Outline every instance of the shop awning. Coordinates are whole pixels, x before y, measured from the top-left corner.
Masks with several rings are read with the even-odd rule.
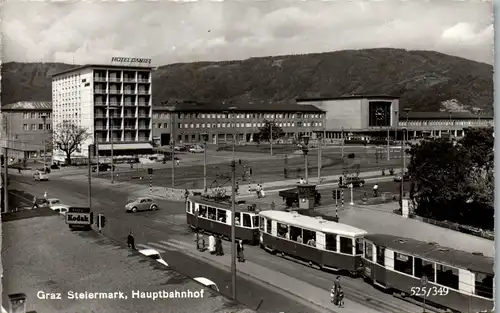
[[[136,150],[147,149],[151,149],[153,148],[151,144],[149,143],[115,143],[117,144],[113,144],[113,150]],[[100,144],[98,147],[99,150],[111,150],[111,144]]]

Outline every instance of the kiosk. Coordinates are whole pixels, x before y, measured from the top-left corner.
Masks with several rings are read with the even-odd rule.
[[[316,185],[308,184],[298,184],[297,186],[299,202],[299,208],[302,209],[310,209],[314,208],[315,204],[316,189]]]

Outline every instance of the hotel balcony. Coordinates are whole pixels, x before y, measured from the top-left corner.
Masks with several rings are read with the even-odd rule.
[[[143,129],[149,130],[150,128],[151,127],[147,124],[142,124],[142,125],[140,124],[138,128],[138,129],[145,130]]]
[[[136,114],[124,114],[123,117],[126,118],[134,118],[135,119],[136,118]]]
[[[129,130],[135,130],[136,128],[136,126],[134,125],[126,125],[125,124],[124,129]]]
[[[138,81],[140,83],[148,83],[151,81],[149,79],[139,78]]]
[[[144,142],[149,141],[149,138],[147,137],[139,137],[138,141],[143,141]]]
[[[124,102],[123,106],[124,105],[125,106],[129,106],[130,107],[131,106],[132,107],[136,105],[132,102]]]
[[[149,106],[149,103],[145,102],[140,102],[139,101],[138,106],[142,106],[145,107]]]
[[[127,137],[122,141],[127,142],[135,142],[136,141],[135,138],[129,137]]]
[[[94,102],[94,106],[107,106],[107,103],[106,102],[96,101],[98,102]]]
[[[107,93],[112,94],[119,94],[122,92],[119,90],[109,90],[109,92]]]
[[[105,94],[108,92],[104,89],[95,89],[94,92],[94,94]]]
[[[144,95],[149,94],[149,91],[145,90],[144,90],[140,90],[139,89],[138,94],[146,94]]]
[[[107,115],[105,114],[97,113],[99,114],[95,114],[94,117],[97,118],[107,118]]]
[[[109,82],[121,82],[121,78],[117,77],[119,78],[114,77],[113,78],[109,78]]]
[[[124,90],[123,93],[126,94],[135,94],[135,90]]]
[[[120,130],[124,128],[120,125],[112,125],[112,126],[107,129],[109,129],[116,130]]]
[[[123,80],[123,82],[136,82],[136,81],[135,77],[124,77]]]
[[[107,130],[107,126],[105,125],[97,125],[96,127],[95,125],[95,130]]]
[[[105,82],[107,81],[107,78],[104,76],[94,76],[94,81],[98,81]]]
[[[150,117],[149,114],[145,114],[141,113],[140,115],[139,113],[139,118],[149,118]]]

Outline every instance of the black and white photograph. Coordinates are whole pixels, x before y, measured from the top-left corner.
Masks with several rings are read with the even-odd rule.
[[[492,313],[494,308],[494,30],[493,1],[364,1],[268,0],[48,1],[4,0],[0,17],[2,41],[0,130],[1,286],[1,313],[171,313]]]

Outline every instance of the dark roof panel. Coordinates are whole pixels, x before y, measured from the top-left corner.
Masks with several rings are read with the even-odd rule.
[[[493,119],[493,116],[485,115],[478,115],[468,112],[408,112],[408,119],[456,119],[476,119],[480,118],[489,119]],[[399,116],[400,120],[406,119],[406,113],[400,113]]]
[[[204,205],[216,207],[228,210],[232,209],[230,200],[229,202],[224,201],[218,202],[217,202],[213,200],[205,198],[201,196],[193,196],[189,198],[195,202]],[[249,211],[247,207],[253,204],[247,201],[243,204],[236,204],[235,209],[236,212],[255,213],[257,212]]]
[[[128,70],[139,71],[141,70],[150,71],[155,67],[147,66],[131,66],[121,65],[101,64],[86,64],[88,65],[76,66],[73,68],[52,74],[52,77],[61,76],[59,75],[66,74],[72,72],[81,70],[86,68],[105,69],[117,69]]]
[[[8,104],[7,104],[1,107],[1,111],[18,110],[22,111],[27,110],[38,110],[51,111],[52,109],[52,102],[50,101],[22,101],[14,103]]]
[[[191,101],[184,101],[172,104],[166,103],[161,103],[163,104],[153,106],[153,111],[163,111],[186,112],[218,112],[229,111],[231,107],[236,112],[304,112],[321,113],[325,112],[313,105],[299,105],[295,103],[271,103],[267,102],[259,103],[238,103],[238,104],[218,102],[210,103],[206,103]]]
[[[379,245],[404,253],[434,261],[440,263],[477,272],[489,274],[494,274],[493,268],[494,264],[494,259],[492,258],[446,247],[443,247],[435,243],[431,243],[420,241],[415,239],[407,238],[384,234],[370,234],[365,235],[365,239]]]
[[[296,98],[297,103],[298,102],[308,102],[319,101],[340,100],[361,99],[374,99],[395,100],[401,98],[397,96],[385,95],[345,95],[343,96],[337,96],[313,97]]]

